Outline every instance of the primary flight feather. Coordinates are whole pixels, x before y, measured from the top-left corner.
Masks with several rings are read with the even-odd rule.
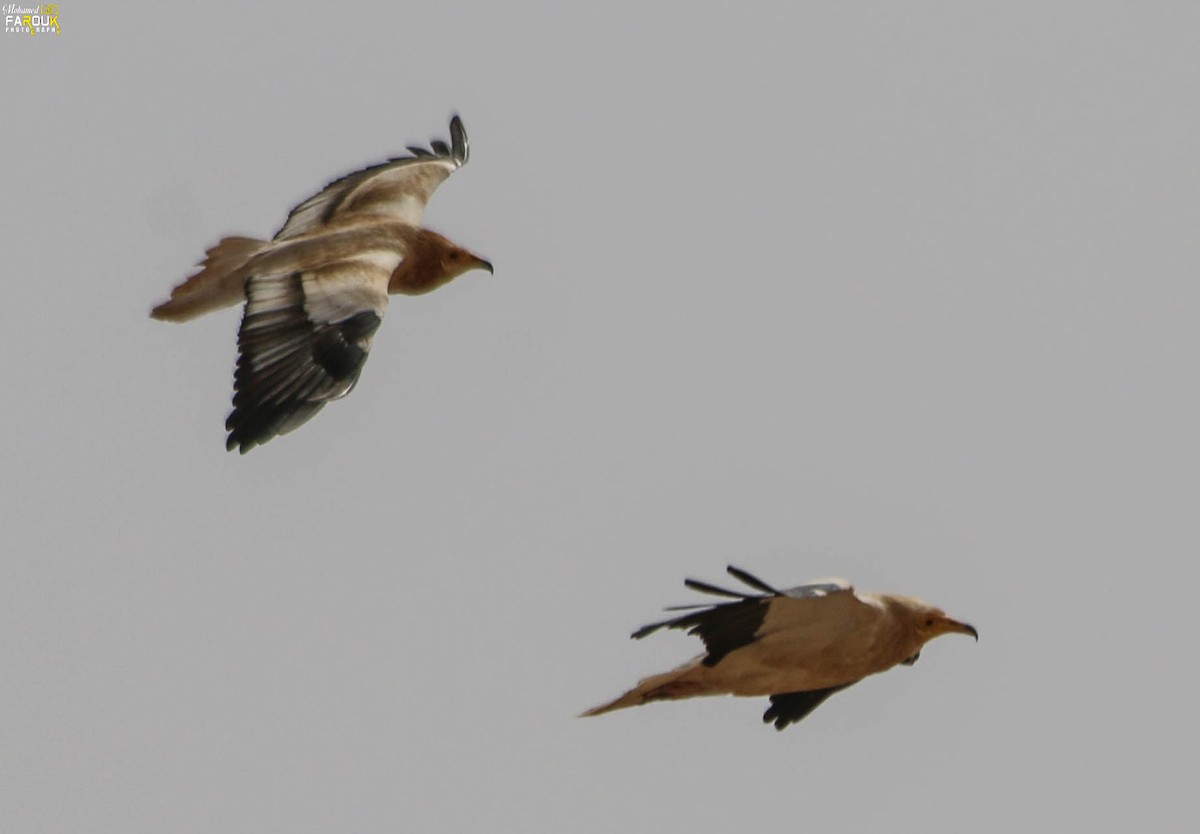
[[[492,264],[420,225],[425,206],[438,186],[469,159],[469,144],[461,118],[454,116],[450,124],[450,143],[434,139],[430,149],[408,147],[411,154],[339,178],[294,208],[272,241],[228,236],[208,250],[199,270],[172,290],[170,299],[151,310],[152,318],[179,322],[244,302],[234,383],[233,409],[227,420],[227,448],[245,451],[302,425],[331,400],[347,395],[357,382],[391,294],[417,295],[432,291],[472,268],[492,271]]]
[[[740,569],[729,565],[727,572],[762,594],[748,594],[689,579],[684,582],[691,589],[736,600],[722,603],[674,607],[691,612],[639,628],[631,637],[640,639],[662,628],[685,630],[703,641],[706,653],[671,671],[643,679],[635,687],[614,700],[583,713],[585,717],[656,701],[710,695],[769,696],[771,705],[762,718],[780,730],[801,720],[833,694],[867,677],[901,664],[914,664],[924,643],[944,633],[963,633],[979,638],[974,627],[953,619],[932,605],[908,596],[856,592],[850,584],[840,579],[825,580],[781,591]]]

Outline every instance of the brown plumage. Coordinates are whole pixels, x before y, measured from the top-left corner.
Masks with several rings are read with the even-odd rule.
[[[391,294],[422,295],[473,269],[493,270],[490,263],[432,231],[419,227],[424,209],[435,188],[468,160],[469,148],[463,123],[456,115],[450,123],[451,143],[435,140],[431,150],[409,147],[412,154],[341,177],[293,209],[284,225],[271,241],[228,236],[207,251],[199,271],[174,288],[169,299],[151,310],[155,319],[183,322],[209,312],[246,302],[239,334],[233,410],[227,421],[227,448],[244,452],[304,423],[327,402],[349,393],[357,381]]]
[[[707,652],[674,670],[644,679],[622,696],[582,714],[590,716],[661,700],[672,700],[708,695],[769,696],[771,703],[763,719],[781,729],[802,719],[833,694],[867,677],[899,665],[913,665],[925,643],[941,634],[960,633],[978,637],[975,627],[952,619],[935,607],[912,597],[888,594],[857,593],[845,580],[824,580],[780,592],[743,570],[730,566],[728,572],[763,594],[747,594],[688,579],[686,584],[695,590],[737,600],[710,605],[679,606],[692,612],[640,628],[632,636],[639,639],[662,628],[682,629],[703,639]]]

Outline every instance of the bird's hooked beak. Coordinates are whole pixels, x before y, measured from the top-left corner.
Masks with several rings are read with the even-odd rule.
[[[472,267],[485,270],[491,274],[495,274],[492,263],[484,259],[474,255],[474,263]]]
[[[948,633],[960,633],[970,635],[978,642],[978,633],[975,627],[969,624],[946,617],[943,622],[943,630]]]

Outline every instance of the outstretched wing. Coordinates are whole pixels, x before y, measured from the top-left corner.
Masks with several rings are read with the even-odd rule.
[[[466,132],[460,118],[456,114],[450,122],[451,144],[438,140],[431,141],[431,150],[410,145],[411,156],[398,157],[337,179],[293,209],[284,225],[275,236],[274,240],[285,240],[316,231],[331,220],[348,218],[357,215],[385,215],[410,225],[419,225],[426,205],[432,194],[441,183],[469,159],[469,147]]]
[[[396,254],[394,262],[375,253],[375,257],[343,260],[307,270],[252,276],[246,284],[247,301],[238,337],[239,353],[235,375],[234,407],[226,422],[228,449],[239,448],[242,454],[276,436],[298,428],[331,400],[346,395],[356,384],[387,305],[386,283],[400,256]]]
[[[764,723],[774,723],[777,730],[782,730],[791,724],[797,723],[813,711],[833,694],[850,686],[854,682],[846,684],[815,690],[777,694],[769,696],[771,705],[765,712],[763,716]]]
[[[733,598],[738,601],[708,605],[677,606],[667,610],[699,609],[678,617],[650,624],[635,631],[631,637],[640,639],[662,628],[686,630],[688,634],[700,636],[708,652],[702,661],[705,666],[714,666],[730,652],[751,644],[760,637],[769,612],[778,606],[790,607],[794,601],[813,600],[835,594],[852,594],[852,587],[842,580],[827,580],[780,591],[739,568],[728,566],[727,572],[762,594],[749,594],[723,588],[693,579],[684,580],[686,586],[699,592]]]

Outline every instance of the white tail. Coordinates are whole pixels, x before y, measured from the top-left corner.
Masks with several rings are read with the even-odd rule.
[[[251,257],[270,244],[266,241],[235,236],[224,238],[216,245],[208,249],[200,271],[186,279],[172,290],[170,299],[154,308],[150,315],[156,319],[180,322],[189,320],[208,312],[237,304],[245,300],[244,285],[248,276],[244,268]]]

